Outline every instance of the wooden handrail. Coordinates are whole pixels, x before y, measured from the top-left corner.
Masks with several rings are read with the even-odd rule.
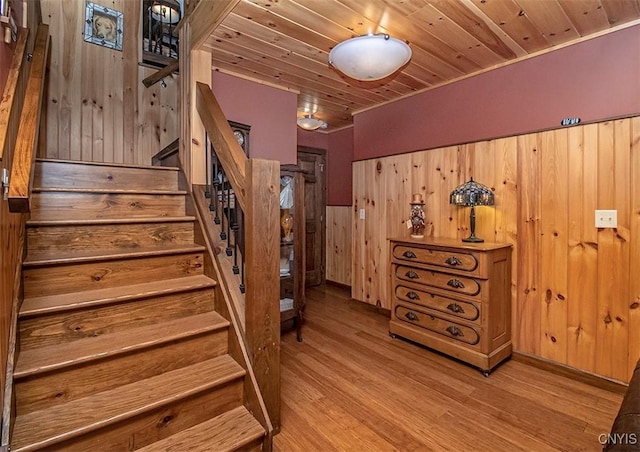
[[[179,61],[175,61],[175,62],[160,69],[149,76],[142,80],[143,85],[148,88],[150,87],[164,78],[170,75],[179,70]]]
[[[18,132],[18,137],[12,163],[9,182],[8,203],[11,212],[28,212],[30,208],[30,196],[34,166],[38,143],[46,67],[50,41],[47,24],[40,24],[37,30],[30,72]]]
[[[24,81],[26,77],[24,68],[25,64],[25,54],[29,30],[23,27],[19,32],[15,50],[5,87],[5,92],[0,105],[0,160],[7,156],[11,157],[8,147],[13,146],[17,138],[17,134],[19,115],[17,109],[21,107],[21,102],[24,91]],[[13,128],[11,121],[15,123]],[[12,130],[13,134],[9,135]]]
[[[247,157],[235,138],[232,130],[210,88],[205,83],[197,82],[196,107],[205,128],[214,147],[234,191],[236,200],[245,211],[247,206],[246,191],[247,186],[246,173]]]

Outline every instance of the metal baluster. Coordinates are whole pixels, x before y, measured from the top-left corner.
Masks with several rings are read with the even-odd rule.
[[[232,216],[231,198],[232,192],[231,188],[229,183],[226,189],[226,196],[227,208],[226,212],[227,220],[227,246],[225,251],[227,256],[231,256],[232,254],[231,242]]]
[[[211,197],[212,178],[210,173],[211,169],[209,164],[211,147],[210,142],[208,139],[208,134],[209,133],[205,132],[205,172],[206,180],[205,197],[210,199]]]
[[[242,237],[240,245],[241,259],[241,283],[239,287],[241,293],[245,294],[245,239],[244,214],[242,214],[240,220],[240,226]]]
[[[240,205],[235,205],[234,213],[234,217],[232,229],[234,234],[233,237],[234,237],[233,242],[234,240],[233,254],[234,262],[232,268],[233,274],[239,274],[238,260],[239,246],[239,217],[240,215],[238,211]]]
[[[213,181],[212,186],[212,196],[209,208],[211,212],[214,211],[215,215],[214,220],[215,224],[220,224],[219,212],[218,205],[218,192],[220,188],[220,181],[218,177],[218,172],[220,171],[219,162],[212,144],[212,155],[211,153],[213,169],[212,170],[212,177]]]
[[[223,167],[221,172],[222,178],[220,190],[221,195],[222,199],[221,201],[220,208],[221,213],[219,216],[221,220],[221,229],[220,236],[221,240],[226,240],[227,236],[226,234],[225,219],[225,214],[224,210],[228,199],[225,199],[225,185],[229,183],[226,180],[226,175]]]

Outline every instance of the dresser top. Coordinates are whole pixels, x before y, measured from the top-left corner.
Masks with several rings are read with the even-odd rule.
[[[478,243],[464,242],[460,239],[443,238],[435,237],[414,238],[410,237],[392,237],[388,240],[398,243],[401,243],[432,246],[453,247],[460,249],[464,249],[482,251],[487,251],[504,248],[508,248],[513,245],[506,243],[484,242]]]

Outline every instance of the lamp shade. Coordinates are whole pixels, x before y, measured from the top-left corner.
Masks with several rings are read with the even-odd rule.
[[[487,206],[494,205],[494,195],[490,188],[482,184],[475,182],[472,177],[469,181],[460,185],[453,190],[450,195],[450,204],[462,206],[471,206],[470,219],[470,236],[462,239],[465,242],[481,243],[485,240],[478,238],[475,234],[475,225],[476,221],[475,212],[475,206]]]
[[[494,193],[485,185],[475,182],[472,177],[469,181],[460,185],[453,190],[450,195],[450,204],[463,206],[486,205],[494,205]]]
[[[355,37],[342,42],[335,46],[329,53],[329,64],[350,78],[363,81],[373,81],[382,79],[392,74],[409,62],[412,55],[411,49],[405,42],[385,34],[377,34]]]
[[[326,122],[320,119],[316,118],[311,115],[308,115],[297,119],[297,125],[302,128],[306,130],[316,130],[320,128],[326,128]]]

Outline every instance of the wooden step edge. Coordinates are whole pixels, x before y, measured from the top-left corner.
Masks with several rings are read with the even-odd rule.
[[[175,171],[179,171],[178,167],[166,167],[158,166],[120,163],[100,162],[95,162],[72,160],[45,158],[36,158],[36,162],[43,163],[52,163],[69,164],[87,166],[118,167],[117,168],[145,169]]]
[[[190,222],[196,221],[194,216],[150,216],[146,217],[112,218],[88,219],[60,220],[26,220],[26,227],[44,227],[67,226],[100,225],[121,224],[137,224],[160,223],[167,223]]]
[[[111,288],[99,289],[81,292],[60,294],[37,297],[25,298],[22,304],[18,315],[19,319],[23,319],[48,314],[72,311],[92,307],[109,305],[134,300],[144,299],[185,292],[190,292],[203,289],[213,288],[217,285],[216,281],[204,275],[193,275],[161,281],[155,281]]]
[[[238,450],[267,435],[265,430],[243,405],[221,414],[216,417],[181,431],[166,438],[139,449],[138,452],[178,452],[187,451],[191,452],[224,451]]]
[[[14,371],[14,380],[20,379],[60,369],[146,349],[170,342],[183,340],[192,337],[222,330],[229,328],[229,322],[216,312],[212,311],[174,320],[118,332],[80,339],[70,342],[26,350],[22,350],[18,356]]]
[[[34,187],[32,191],[34,193],[62,192],[73,193],[102,194],[126,194],[149,195],[177,195],[184,196],[189,192],[182,190],[136,189],[90,188],[77,188],[55,187]]]
[[[38,450],[140,415],[153,410],[245,377],[246,371],[227,354],[218,357],[168,372],[60,405],[18,416],[15,423],[11,450],[15,452]],[[56,432],[48,434],[51,423],[55,423]],[[35,438],[29,442],[28,438]]]
[[[34,267],[50,265],[75,264],[81,263],[107,261],[122,259],[129,259],[145,257],[173,255],[197,252],[203,252],[206,247],[199,245],[180,245],[178,246],[169,246],[154,248],[150,248],[131,250],[120,250],[110,253],[103,251],[96,252],[76,253],[65,255],[58,253],[54,255],[28,255],[23,263],[23,267]]]

